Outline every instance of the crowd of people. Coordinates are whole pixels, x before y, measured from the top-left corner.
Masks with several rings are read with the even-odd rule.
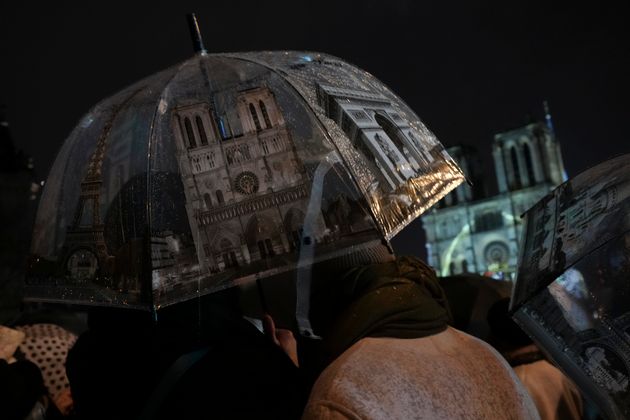
[[[90,308],[81,322],[67,322],[71,317],[24,315],[1,330],[0,391],[2,419],[194,419],[198,418],[349,419],[452,419],[456,418],[555,419],[583,418],[585,414],[581,393],[558,369],[551,365],[507,315],[507,299],[499,299],[485,311],[490,332],[486,342],[468,334],[461,317],[452,317],[461,301],[449,297],[433,269],[417,258],[394,256],[384,248],[352,266],[313,267],[309,317],[315,334],[310,337],[279,325],[272,312],[256,320],[244,316],[240,288],[230,289],[160,309],[156,320],[149,312],[109,308]]]

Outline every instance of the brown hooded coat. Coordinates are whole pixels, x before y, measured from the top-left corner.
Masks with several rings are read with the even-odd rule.
[[[330,289],[329,308],[341,299],[334,293],[343,293],[344,308],[325,330],[334,342],[323,344],[335,358],[320,375],[314,385],[302,419],[539,419],[536,408],[527,392],[505,360],[488,344],[446,325],[448,306],[432,270],[419,260],[410,258],[399,258],[395,261],[356,270],[340,279],[337,291]],[[355,337],[349,343],[344,337]]]

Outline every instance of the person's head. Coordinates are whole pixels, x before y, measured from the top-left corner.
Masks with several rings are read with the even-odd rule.
[[[532,344],[532,340],[516,323],[512,318],[509,313],[510,298],[504,298],[494,303],[488,312],[487,319],[491,332],[491,342],[501,351],[510,351]]]
[[[451,320],[450,312],[446,298],[433,269],[415,257],[395,257],[391,254],[382,254],[382,259],[369,263],[355,266],[338,273],[336,277],[326,279],[313,285],[311,299],[310,318],[315,331],[322,336],[318,346],[311,346],[312,361],[321,368],[359,341],[368,337],[409,338],[419,338],[437,334],[443,331]]]
[[[244,294],[248,311],[246,315],[259,318],[261,313],[268,313],[280,328],[291,329],[298,342],[298,350],[301,368],[313,365],[312,360],[319,358],[319,344],[328,334],[336,319],[354,297],[356,292],[350,282],[344,281],[344,275],[350,269],[377,263],[394,260],[394,255],[390,247],[383,242],[375,241],[372,245],[342,254],[336,258],[327,260],[305,267],[301,270],[293,270],[258,282],[257,286],[250,286]],[[300,316],[306,318],[307,327],[313,328],[305,333],[304,324],[297,321]]]
[[[47,393],[40,370],[34,363],[24,360],[9,364],[4,360],[0,358],[0,411],[2,414],[2,418],[11,419],[24,419],[33,408],[36,402]]]

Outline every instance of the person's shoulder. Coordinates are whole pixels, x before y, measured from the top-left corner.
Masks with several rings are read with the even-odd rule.
[[[508,381],[513,382],[520,386],[512,368],[507,361],[496,349],[486,342],[476,337],[470,335],[464,332],[451,327],[448,327],[441,338],[450,343],[450,348],[456,349],[460,353],[463,358],[474,359],[486,365],[490,368],[504,373],[503,378]]]
[[[343,420],[345,419],[360,420],[360,416],[347,406],[334,401],[322,399],[310,400],[305,409],[301,420]]]
[[[461,352],[461,351],[465,351],[484,354],[488,357],[496,360],[507,368],[510,366],[496,349],[486,342],[480,339],[455,328],[449,326],[446,330],[439,334],[433,336],[433,340],[440,340]]]

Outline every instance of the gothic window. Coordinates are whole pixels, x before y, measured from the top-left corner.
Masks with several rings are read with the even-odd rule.
[[[266,107],[263,101],[261,99],[259,102],[259,106],[261,110],[262,115],[265,122],[266,128],[271,128],[272,126],[269,116],[267,112]]]
[[[475,216],[475,232],[482,232],[500,228],[504,226],[502,212],[498,210],[494,211],[487,211],[482,213]]]
[[[204,201],[207,209],[209,209],[213,206],[212,205],[210,194],[206,193],[204,195]]]
[[[228,137],[223,117],[219,117],[218,122],[220,133],[223,140],[227,139]]]
[[[258,191],[259,186],[259,182],[258,178],[254,173],[249,171],[245,171],[237,175],[234,181],[234,189],[241,194],[245,195],[249,195],[254,193]]]
[[[214,168],[215,166],[215,156],[214,152],[210,152],[210,153],[206,155],[206,159],[210,168]]]
[[[249,109],[257,131],[261,131],[262,129],[257,112],[253,104],[251,103],[249,103]]]
[[[193,161],[193,166],[196,173],[202,172],[202,168],[199,157],[195,157],[192,161]]]
[[[195,118],[198,131],[200,136],[202,146],[203,145],[207,145],[208,143],[207,137],[202,119],[198,116]]]
[[[219,204],[224,204],[224,199],[223,194],[221,190],[216,190],[216,194],[217,200]]]
[[[529,179],[529,185],[534,185],[536,182],[533,164],[532,156],[530,146],[528,143],[524,143],[523,146],[524,158],[527,172]]]
[[[520,170],[517,153],[516,149],[514,146],[510,148],[510,154],[512,166],[513,174],[513,179],[511,189],[519,189],[522,185],[520,175]]]
[[[193,129],[189,118],[185,117],[185,127],[189,143],[189,148],[193,148],[197,147]]]
[[[244,162],[252,159],[249,147],[249,145],[245,144],[237,145],[226,149],[226,157],[228,164],[232,164]]]
[[[510,253],[508,246],[504,243],[500,241],[493,241],[487,245],[483,252],[485,260],[488,265],[493,264],[505,264],[509,261]]]
[[[245,160],[251,160],[251,156],[250,152],[249,145],[245,144],[244,144],[239,147]]]
[[[263,151],[265,155],[269,154],[269,147],[267,142],[265,141],[267,140],[261,140],[261,144]]]

